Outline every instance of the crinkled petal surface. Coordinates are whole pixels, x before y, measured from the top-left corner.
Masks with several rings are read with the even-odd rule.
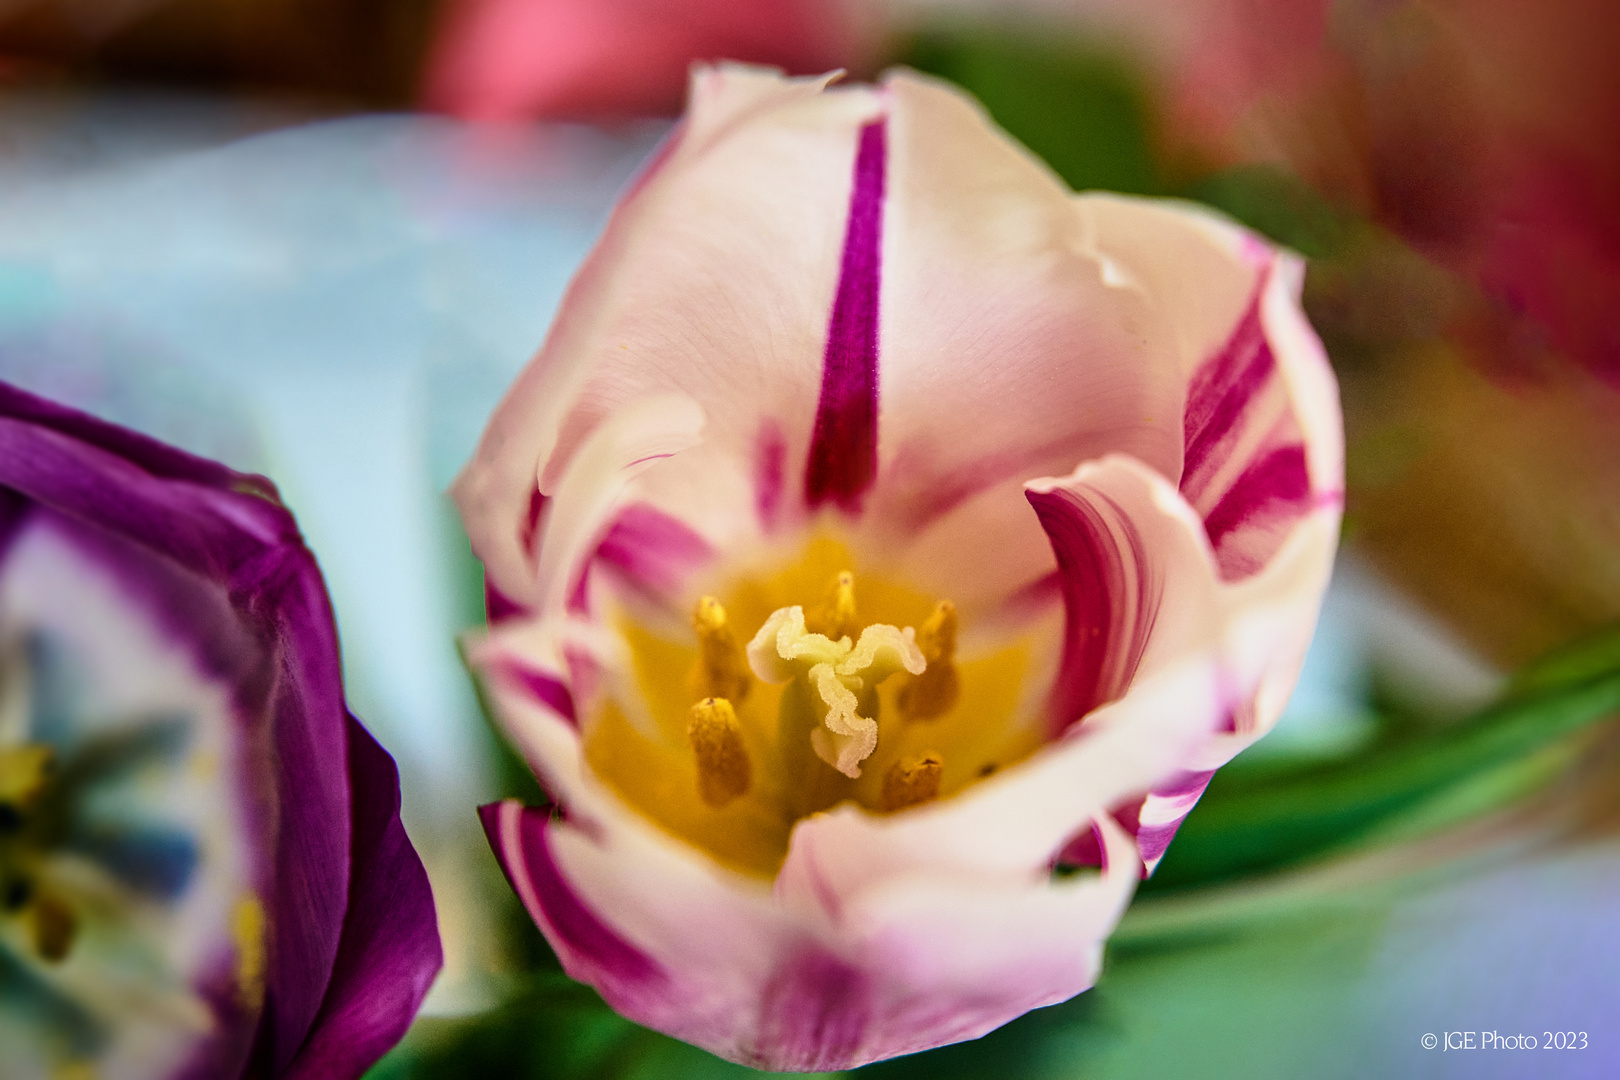
[[[907,73],[851,89],[724,66],[695,72],[689,116],[620,207],[573,287],[546,345],[505,399],[455,492],[494,595],[511,601],[468,647],[506,730],[540,777],[556,809],[486,806],[483,822],[511,882],[567,967],[627,1016],[749,1065],[828,1071],[977,1036],[1032,1008],[1070,998],[1096,981],[1103,942],[1214,770],[1276,722],[1297,675],[1333,561],[1342,497],[1342,443],[1333,378],[1298,305],[1299,262],[1194,206],[1071,192],[952,89]],[[934,801],[882,815],[848,800],[795,820],[770,876],[731,867],[630,804],[585,751],[606,700],[646,713],[618,618],[627,610],[678,621],[728,574],[831,530],[866,572],[956,604],[966,656],[1012,634],[1037,642],[1015,717],[1037,734],[1035,749]]]

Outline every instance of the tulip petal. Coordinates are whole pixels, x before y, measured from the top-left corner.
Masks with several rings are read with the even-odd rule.
[[[881,248],[886,160],[885,123],[880,119],[865,124],[860,132],[839,280],[828,330],[819,403],[807,461],[804,497],[810,510],[830,499],[847,511],[858,511],[862,496],[876,475],[878,444],[878,311],[882,271]]]
[[[352,716],[348,721],[349,765],[354,825],[352,887],[332,979],[308,1039],[284,1076],[289,1080],[354,1080],[404,1036],[442,963],[442,951],[435,924],[433,900],[425,870],[405,834],[400,818],[399,780],[395,763]]]
[[[1132,510],[1136,522],[1146,521],[1144,495],[1171,512],[1180,525],[1145,547],[1159,555],[1181,548],[1180,575],[1168,559],[1157,575],[1138,573],[1138,579],[1161,577],[1163,598],[1144,644],[1099,619],[1098,605],[1079,590],[1065,591],[1070,613],[1068,638],[1074,647],[1058,685],[1057,707],[1109,692],[1094,674],[1107,651],[1097,643],[1113,638],[1115,652],[1128,663],[1139,647],[1138,682],[1162,662],[1198,649],[1213,620],[1223,638],[1224,670],[1217,699],[1226,711],[1217,728],[1134,808],[1129,822],[1141,845],[1144,862],[1153,867],[1216,769],[1273,727],[1296,679],[1319,609],[1336,545],[1339,514],[1336,500],[1310,510],[1264,569],[1238,582],[1229,582],[1193,511],[1166,482],[1140,468],[1107,468],[1085,466],[1063,484],[1075,508],[1089,500],[1094,518],[1103,518],[1097,507]],[[1079,576],[1073,583],[1083,589],[1090,576]],[[1033,493],[1048,482],[1030,486]]]
[[[1297,304],[1305,267],[1296,256],[1274,251],[1255,236],[1205,210],[1119,196],[1089,194],[1076,200],[1094,228],[1098,249],[1164,303],[1159,317],[1176,327],[1186,391],[1184,418],[1185,459],[1179,476],[1182,493],[1203,518],[1225,578],[1234,579],[1255,572],[1276,552],[1293,527],[1316,506],[1343,500],[1343,442],[1335,383],[1324,352]]]
[[[1158,310],[1167,301],[1121,273],[1099,252],[1089,222],[1062,181],[994,127],[974,103],[942,84],[901,72],[888,78],[890,166],[886,213],[881,332],[881,475],[868,512],[883,519],[877,545],[907,548],[906,567],[934,590],[961,600],[993,579],[1003,596],[1050,571],[1052,559],[1037,530],[1009,531],[1007,521],[1027,521],[1021,484],[1033,476],[1068,473],[1079,462],[1113,452],[1130,453],[1172,477],[1179,467],[1182,376],[1178,342]],[[940,417],[971,417],[971,422],[942,424]]]
[[[672,146],[614,214],[601,242],[575,277],[544,348],[509,390],[454,491],[475,550],[500,593],[531,608],[539,597],[522,538],[531,491],[553,494],[563,472],[593,428],[637,397],[672,390],[696,400],[706,417],[705,441],[730,455],[704,459],[704,467],[720,473],[752,460],[764,431],[780,432],[786,452],[782,476],[803,470],[822,376],[824,344],[836,289],[860,127],[879,111],[875,94],[861,88],[822,94],[827,79],[785,80],[773,74],[727,66],[694,70],[690,112]],[[755,470],[749,467],[739,481],[740,502],[752,511]],[[692,507],[682,507],[685,521],[704,520]]]

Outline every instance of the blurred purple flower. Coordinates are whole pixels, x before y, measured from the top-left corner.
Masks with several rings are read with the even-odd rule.
[[[0,383],[0,979],[0,1073],[41,1076],[79,1067],[117,1077],[357,1077],[401,1037],[442,962],[428,878],[401,827],[395,764],[345,708],[334,622],[317,566],[272,485]]]

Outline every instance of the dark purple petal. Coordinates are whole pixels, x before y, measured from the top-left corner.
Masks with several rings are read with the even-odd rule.
[[[290,516],[278,504],[218,487],[162,478],[89,442],[18,419],[0,416],[0,484],[29,500],[128,539],[203,576],[228,584],[238,566],[261,557],[268,547],[299,539]]]
[[[251,575],[250,591],[237,596],[251,619],[270,631],[269,642],[274,642],[277,673],[272,709],[278,765],[275,776],[281,814],[277,847],[276,884],[269,920],[276,930],[268,981],[273,1029],[273,1069],[280,1073],[303,1043],[327,990],[348,903],[351,830],[346,730],[348,714],[343,697],[335,623],[313,557],[301,546],[281,548],[278,555],[267,554]]]
[[[12,541],[20,530],[30,510],[29,501],[20,495],[4,487],[0,487],[0,559],[3,559]]]
[[[879,119],[861,127],[840,275],[825,346],[823,379],[804,480],[806,505],[813,509],[829,501],[850,512],[858,511],[862,496],[876,476],[877,457],[879,312],[882,226],[886,160],[885,122]]]
[[[350,1080],[359,1076],[403,1036],[443,962],[428,877],[401,824],[398,774],[393,760],[352,716],[347,720],[353,825],[351,890],[332,979],[308,1039],[284,1077],[299,1080]]]
[[[274,799],[279,807],[273,892],[267,899],[275,937],[268,975],[271,1064],[283,1069],[303,1041],[324,993],[338,945],[348,888],[349,804],[345,764],[344,706],[335,627],[319,572],[285,509],[257,495],[241,494],[208,475],[209,485],[157,476],[101,447],[129,442],[145,452],[150,442],[75,413],[71,424],[43,427],[11,417],[0,418],[0,484],[64,516],[129,541],[184,570],[224,586],[241,621],[269,658],[269,711],[276,762]],[[154,452],[159,465],[190,468],[188,456]],[[184,598],[190,592],[158,586],[157,594]],[[96,436],[93,442],[78,441],[79,433]]]
[[[1155,564],[1139,532],[1124,510],[1105,496],[1094,492],[1089,500],[1062,488],[1046,492],[1026,491],[1052,547],[1057,562],[1065,611],[1063,655],[1049,705],[1054,734],[1124,692],[1133,678],[1157,616],[1162,586]]]
[[[91,416],[29,393],[0,381],[0,416],[16,419],[37,427],[57,431],[80,442],[90,444],[128,461],[154,476],[249,493],[274,502],[280,501],[274,485],[264,477],[238,473],[216,462],[195,456],[134,431],[104,422]]]

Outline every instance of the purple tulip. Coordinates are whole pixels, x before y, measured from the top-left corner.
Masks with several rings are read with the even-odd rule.
[[[442,962],[429,881],[400,823],[398,776],[392,760],[346,710],[333,617],[318,568],[272,485],[0,383],[0,1074],[16,1076],[356,1078],[402,1036]]]

